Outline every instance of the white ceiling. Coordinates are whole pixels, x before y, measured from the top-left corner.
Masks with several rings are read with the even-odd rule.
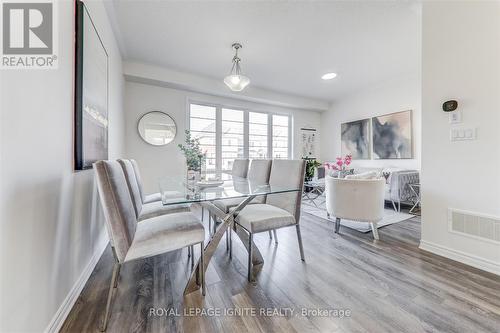
[[[236,41],[244,44],[241,53],[243,71],[250,77],[252,85],[280,92],[327,101],[333,101],[340,96],[395,77],[418,73],[420,58],[420,6],[411,1],[401,1],[269,2],[209,2],[133,1],[115,0],[108,10],[115,23],[119,41],[126,60],[148,63],[222,80],[229,71],[233,54],[231,44]],[[319,78],[326,72],[337,72],[338,78],[325,82]]]

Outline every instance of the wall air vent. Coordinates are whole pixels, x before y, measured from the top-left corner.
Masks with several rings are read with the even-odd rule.
[[[484,214],[477,213],[454,209],[450,208],[448,213],[449,225],[450,231],[477,238],[500,243],[500,217],[489,216]]]

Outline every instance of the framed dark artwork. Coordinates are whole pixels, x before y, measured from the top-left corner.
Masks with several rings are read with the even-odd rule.
[[[341,124],[341,154],[344,156],[348,154],[352,155],[353,159],[370,159],[370,131],[369,129],[370,119],[362,119],[364,120],[359,120]]]
[[[99,160],[104,160],[108,158],[108,54],[104,46],[85,4],[81,1],[76,0],[76,16],[75,33],[76,37],[75,54],[75,116],[74,129],[75,135],[74,148],[75,170],[92,169],[92,163]]]
[[[412,125],[412,111],[410,110],[374,117],[372,119],[373,151],[374,159],[409,159],[413,158]]]

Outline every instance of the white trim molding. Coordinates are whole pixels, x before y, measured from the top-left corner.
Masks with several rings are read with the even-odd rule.
[[[427,241],[421,240],[420,243],[419,248],[437,255],[442,256],[455,261],[498,275],[500,275],[500,263],[495,262],[473,255],[460,251],[453,249]]]
[[[101,236],[94,254],[78,279],[73,286],[48,325],[44,331],[44,333],[55,333],[59,332],[66,319],[81,293],[83,289],[109,242],[106,232]]]

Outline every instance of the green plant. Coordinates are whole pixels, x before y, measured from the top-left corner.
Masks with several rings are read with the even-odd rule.
[[[191,170],[200,171],[204,159],[206,154],[202,152],[200,147],[200,143],[198,138],[192,138],[191,134],[189,130],[185,130],[186,137],[185,141],[185,145],[179,143],[178,146],[185,156],[188,169]]]
[[[321,163],[317,161],[317,160],[313,158],[309,158],[305,157],[304,160],[306,160],[306,165],[305,180],[308,181],[312,180],[313,176],[314,178],[315,169],[320,166],[321,166]]]

